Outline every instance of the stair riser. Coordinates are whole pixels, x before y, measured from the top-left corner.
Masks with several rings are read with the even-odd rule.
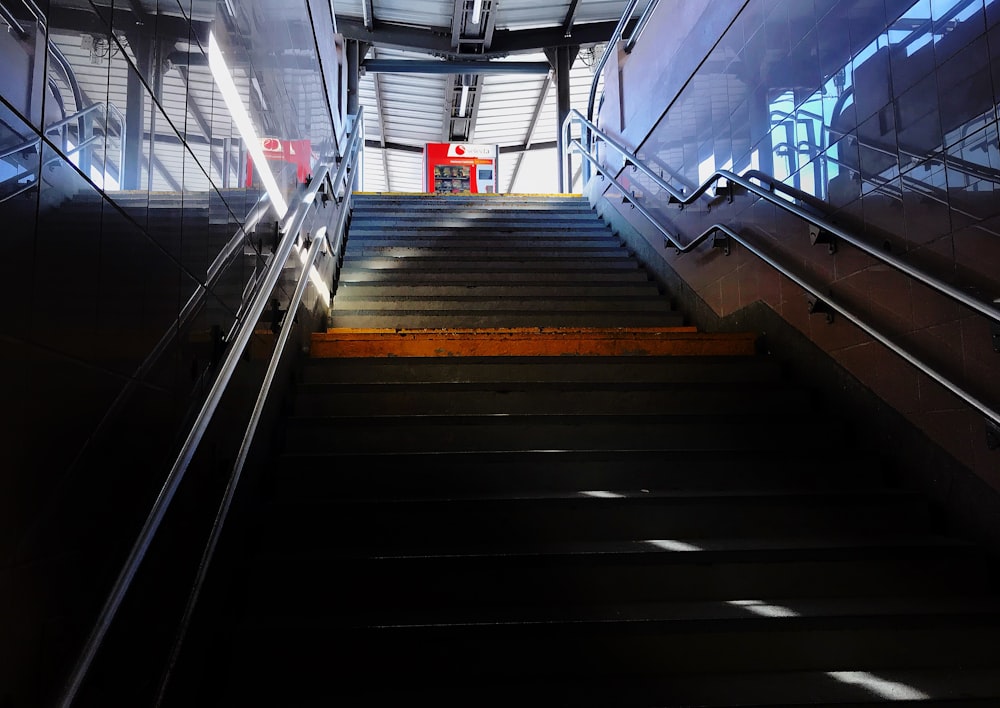
[[[560,312],[548,311],[528,312],[513,310],[502,311],[461,313],[454,311],[432,312],[401,312],[385,313],[381,311],[346,312],[336,310],[331,312],[328,323],[331,328],[441,329],[454,328],[540,327],[553,328],[576,328],[583,327],[596,328],[620,326],[645,327],[678,327],[684,325],[684,318],[679,314],[670,312],[628,311],[619,313],[597,312]]]
[[[595,222],[590,220],[567,219],[511,220],[500,219],[471,222],[458,219],[436,218],[396,222],[380,220],[360,220],[356,221],[358,227],[366,232],[383,233],[391,231],[417,235],[447,230],[456,235],[478,234],[485,238],[502,238],[505,234],[520,233],[575,233],[581,230],[587,233],[596,233]]]
[[[554,210],[533,214],[529,212],[515,211],[458,212],[454,213],[433,212],[413,213],[408,210],[403,213],[392,214],[364,209],[354,209],[351,218],[351,224],[363,224],[371,226],[398,226],[404,228],[410,225],[419,227],[437,224],[455,225],[474,228],[484,224],[490,225],[555,224],[600,223],[595,213],[579,211],[567,212]]]
[[[391,285],[410,284],[422,284],[426,285],[463,283],[466,287],[486,286],[501,284],[522,284],[534,286],[549,284],[566,283],[589,286],[599,283],[649,283],[648,277],[643,271],[635,270],[572,269],[547,271],[526,269],[501,272],[462,270],[443,272],[427,269],[411,269],[394,273],[390,270],[366,269],[353,269],[342,270],[341,281],[363,283],[383,282]]]
[[[739,453],[712,452],[699,454],[558,452],[477,454],[458,456],[382,455],[282,456],[269,495],[274,499],[309,501],[319,499],[394,499],[423,498],[448,489],[448,496],[507,493],[522,496],[541,493],[569,493],[593,490],[633,493],[641,489],[707,492],[751,490],[762,491],[832,489],[863,489],[881,484],[883,471],[872,458],[829,455],[821,459],[805,456]]]
[[[378,259],[385,259],[392,263],[408,262],[453,261],[458,262],[488,259],[499,264],[506,261],[536,263],[544,263],[560,260],[590,260],[603,263],[609,260],[627,258],[628,254],[621,248],[599,248],[591,246],[583,246],[576,248],[556,246],[531,246],[513,247],[505,244],[501,247],[478,247],[474,245],[432,246],[421,248],[390,246],[369,247],[359,244],[345,252],[344,256],[347,261],[364,263]]]
[[[743,391],[681,390],[651,391],[578,391],[542,389],[535,391],[521,391],[480,389],[468,391],[444,390],[432,391],[416,388],[407,392],[383,391],[379,392],[335,393],[324,388],[319,390],[301,390],[296,397],[295,414],[301,416],[358,415],[425,415],[502,413],[507,414],[557,414],[567,409],[588,415],[613,414],[691,415],[696,416],[727,415],[756,415],[783,414],[792,408],[807,411],[809,407],[808,399],[802,391],[776,391],[763,396],[760,390]]]
[[[721,499],[645,500],[628,499],[522,500],[515,502],[376,504],[345,505],[332,503],[308,506],[296,504],[273,508],[262,524],[269,536],[266,544],[269,549],[312,547],[343,548],[345,543],[380,553],[448,552],[452,549],[490,548],[499,543],[529,543],[543,537],[553,542],[589,542],[632,539],[677,540],[697,546],[699,539],[748,535],[780,537],[785,535],[886,534],[922,531],[928,522],[923,504],[907,499],[833,499],[805,497],[773,500],[754,498]]]
[[[539,270],[570,271],[586,271],[608,272],[616,270],[631,271],[639,268],[638,262],[633,259],[621,256],[598,258],[578,258],[570,256],[559,256],[551,258],[491,259],[483,260],[483,254],[477,254],[476,258],[465,259],[448,257],[406,258],[378,258],[354,259],[345,263],[343,270],[345,277],[354,272],[389,270],[396,272],[418,272],[422,270],[443,271],[502,273],[510,271],[530,272]]]
[[[768,359],[746,357],[729,359],[690,357],[683,358],[665,357],[620,358],[578,357],[557,359],[541,358],[488,357],[456,360],[414,358],[407,360],[308,360],[301,375],[304,383],[338,383],[463,382],[489,381],[494,382],[547,382],[553,385],[560,382],[627,383],[683,383],[714,382],[722,384],[739,382],[754,383],[778,382],[781,372],[776,363]]]
[[[627,284],[607,283],[592,286],[546,285],[525,286],[515,285],[483,285],[479,286],[453,285],[449,286],[419,285],[400,286],[388,284],[370,284],[340,282],[336,291],[336,296],[364,298],[369,297],[390,299],[395,297],[452,298],[469,295],[481,298],[499,297],[508,298],[565,298],[660,297],[656,285],[648,282]]]
[[[492,607],[532,607],[551,602],[566,606],[695,601],[706,602],[745,599],[908,596],[917,587],[925,597],[946,597],[960,587],[971,596],[990,591],[990,581],[970,557],[948,558],[939,550],[930,549],[919,559],[911,553],[875,556],[862,550],[854,558],[824,559],[824,554],[815,551],[811,560],[775,551],[756,561],[750,553],[741,561],[731,557],[704,561],[677,559],[614,557],[501,558],[481,557],[334,559],[298,562],[261,559],[248,573],[248,606],[263,614],[298,604],[318,608],[330,618],[344,612],[350,621],[359,622],[357,606],[395,607],[401,616],[407,612],[482,608],[485,614]]]
[[[332,304],[332,311],[337,312],[381,311],[392,312],[427,311],[451,311],[460,310],[464,312],[484,310],[567,312],[671,312],[669,304],[657,297],[651,297],[547,300],[536,298],[519,299],[513,298],[485,298],[481,297],[428,299],[411,297],[385,298],[344,297],[338,294]]]
[[[764,622],[748,621],[742,626],[697,626],[674,632],[656,627],[563,627],[480,628],[466,631],[388,630],[366,633],[347,632],[322,649],[304,649],[313,633],[308,629],[267,631],[255,628],[243,634],[241,658],[248,677],[278,671],[290,683],[316,676],[350,678],[351,682],[385,679],[385,667],[392,667],[393,681],[425,682],[430,675],[441,676],[442,667],[465,686],[527,677],[576,676],[583,680],[593,675],[658,676],[691,672],[741,672],[831,670],[846,668],[876,673],[894,668],[996,666],[991,654],[996,621],[985,627],[974,618],[947,626],[917,618],[912,621],[839,621],[840,628],[791,621],[788,629],[763,630]],[[270,663],[255,662],[254,646],[281,646],[288,649]]]
[[[621,255],[625,248],[616,241],[606,237],[600,238],[547,239],[537,238],[505,238],[501,243],[493,240],[445,238],[416,239],[404,238],[378,238],[349,239],[344,256],[349,259],[358,256],[378,255],[399,257],[468,251],[475,254],[492,253],[501,254],[526,252],[543,256],[568,252],[598,256],[610,254]]]
[[[518,418],[468,419],[461,425],[448,420],[420,419],[416,421],[373,420],[369,423],[352,419],[297,419],[290,427],[286,441],[288,451],[297,453],[336,452],[420,452],[517,451],[561,449],[618,450],[774,450],[776,442],[768,436],[779,426],[788,437],[785,449],[823,451],[827,439],[817,439],[814,425],[805,422],[779,421],[769,425],[750,419],[726,425],[725,421],[665,424],[645,417],[599,422],[585,420],[557,422],[543,417],[526,419]],[[827,431],[834,440],[838,433]]]

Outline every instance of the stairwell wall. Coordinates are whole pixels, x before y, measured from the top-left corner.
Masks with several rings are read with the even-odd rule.
[[[1000,82],[1000,2],[993,0],[920,1],[906,0],[750,0],[745,3],[710,3],[696,19],[682,0],[661,0],[632,54],[620,53],[604,78],[610,92],[621,91],[622,101],[604,101],[599,119],[602,128],[638,149],[639,157],[679,187],[694,190],[716,169],[762,170],[815,202],[839,225],[943,278],[967,284],[982,299],[997,298],[1000,255],[1000,141],[996,111]],[[805,292],[737,246],[730,257],[708,244],[681,256],[613,189],[596,179],[590,186],[591,199],[610,221],[627,225],[646,242],[642,245],[715,317],[737,315],[760,301],[985,483],[984,489],[1000,490],[1000,456],[987,448],[984,419],[968,406],[844,320],[809,314]],[[841,244],[835,254],[811,244],[807,225],[750,196],[704,200],[680,210],[639,173],[628,168],[617,175],[639,201],[684,242],[718,220],[729,224],[862,311],[950,378],[997,408],[1000,390],[989,320],[937,295],[867,255]],[[689,75],[670,70],[664,56],[695,58],[696,69]],[[678,37],[677,22],[687,22],[690,31]],[[948,483],[941,483],[940,495],[949,496]]]
[[[276,216],[271,210],[256,231],[242,233],[249,211],[265,191],[258,177],[247,177],[247,144],[207,63],[210,33],[219,41],[242,103],[261,136],[295,141],[310,164],[333,145],[335,129],[317,45],[329,64],[335,46],[330,2],[156,3],[93,4],[56,0],[41,4],[45,17],[33,18],[21,3],[7,3],[27,31],[25,38],[5,30],[0,55],[19,58],[5,63],[0,102],[0,147],[23,147],[0,161],[0,222],[5,225],[0,272],[8,289],[8,320],[0,337],[8,380],[1,394],[4,424],[0,431],[0,647],[0,705],[48,706],[60,688],[169,470],[193,414],[205,394],[223,347],[221,338],[235,323],[248,280],[262,268],[275,232]],[[205,533],[243,424],[270,348],[269,317],[252,343],[234,386],[190,471],[191,489],[216,495],[185,494],[172,521],[175,530]],[[139,617],[164,637],[171,633],[178,615],[153,602],[138,605]],[[289,197],[302,179],[293,162],[271,162],[280,189]],[[214,260],[235,235],[246,237],[213,280],[209,274]],[[71,121],[68,131],[51,130],[53,123],[90,107],[95,121]],[[74,90],[55,58],[57,51],[66,57],[78,85]],[[280,306],[292,293],[284,280],[276,293]],[[200,291],[205,299],[187,315],[184,306]],[[295,62],[273,61],[293,50]]]

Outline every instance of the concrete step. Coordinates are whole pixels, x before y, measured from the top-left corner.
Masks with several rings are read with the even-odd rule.
[[[568,297],[542,298],[530,296],[489,297],[471,293],[463,296],[391,296],[375,295],[367,296],[348,294],[346,287],[343,292],[338,291],[331,304],[331,311],[336,312],[369,311],[374,312],[446,311],[455,310],[467,313],[483,310],[494,311],[595,312],[610,312],[623,313],[640,311],[653,312],[671,312],[670,302],[657,293],[646,295],[591,297]],[[623,321],[629,317],[624,314]]]
[[[614,622],[635,625],[657,625],[661,628],[684,623],[731,623],[759,622],[761,617],[795,619],[794,623],[841,617],[848,621],[874,617],[887,618],[909,617],[942,620],[978,617],[995,624],[1000,613],[1000,599],[994,596],[973,594],[915,595],[911,592],[895,596],[835,596],[789,597],[752,599],[623,601],[598,603],[569,602],[555,606],[513,605],[489,609],[459,605],[422,608],[399,605],[368,613],[338,604],[325,606],[319,616],[322,622],[353,630],[368,628],[379,629],[461,628],[470,630],[488,625],[502,627],[601,623]],[[296,622],[290,617],[282,621],[280,611],[275,613],[272,603],[264,601],[252,608],[261,614],[254,616],[264,623],[279,621]]]
[[[649,297],[658,298],[662,296],[656,284],[649,281],[620,283],[614,282],[604,282],[582,285],[563,284],[553,285],[520,283],[468,285],[463,284],[441,285],[428,284],[396,285],[384,283],[346,282],[340,281],[336,291],[336,297],[351,298],[390,298],[406,297],[444,299],[464,297],[491,298],[536,298],[554,301],[561,299],[625,297]]]
[[[353,235],[347,240],[346,253],[352,253],[354,248],[366,251],[383,251],[388,255],[407,254],[412,251],[418,252],[425,249],[464,248],[479,250],[486,249],[490,251],[522,249],[564,249],[621,252],[625,247],[618,239],[605,234],[584,235],[576,234],[553,236],[543,234],[509,235],[501,239],[474,237],[445,233],[415,237],[411,235],[362,233]]]
[[[271,499],[410,499],[439,498],[445,489],[448,498],[457,499],[507,492],[516,497],[557,492],[587,496],[604,491],[612,494],[663,491],[799,491],[882,488],[886,485],[884,467],[869,455],[831,450],[818,459],[809,451],[789,452],[777,457],[772,451],[589,451],[547,450],[514,452],[491,451],[458,455],[431,453],[390,453],[356,454],[334,451],[324,454],[282,454],[266,491]]]
[[[715,601],[769,597],[773,598],[939,596],[966,595],[996,598],[997,578],[982,552],[968,544],[929,535],[861,537],[839,532],[828,536],[760,537],[549,542],[528,546],[508,541],[481,546],[466,553],[455,547],[442,553],[365,553],[348,549],[285,549],[255,553],[242,571],[249,591],[247,604],[262,606],[270,597],[279,608],[294,596],[304,605],[356,607],[361,601],[383,607],[392,604],[414,608],[503,608],[588,605],[614,602]]]
[[[340,274],[341,283],[385,283],[392,286],[409,285],[447,285],[462,284],[467,287],[498,285],[536,287],[541,285],[568,284],[587,287],[606,283],[618,285],[652,282],[647,273],[639,269],[607,269],[601,268],[579,269],[544,269],[537,267],[525,267],[517,270],[493,271],[488,269],[474,270],[451,270],[443,272],[432,268],[416,268],[412,266],[400,271],[389,269],[358,269],[346,262]]]
[[[683,316],[676,312],[648,310],[591,311],[503,309],[484,310],[463,308],[461,303],[452,303],[458,309],[424,310],[401,309],[390,312],[382,309],[364,310],[343,310],[336,308],[330,312],[328,323],[331,328],[392,328],[407,329],[430,328],[519,328],[566,328],[626,326],[637,327],[676,327],[684,325]]]
[[[404,555],[490,552],[504,546],[541,547],[548,543],[660,540],[667,544],[698,548],[703,539],[748,536],[769,537],[851,535],[879,536],[926,532],[928,517],[926,503],[915,494],[889,490],[826,490],[813,492],[639,492],[613,496],[552,495],[520,498],[498,497],[384,501],[299,500],[285,503],[274,501],[263,506],[257,523],[264,551],[324,549],[330,552]]]
[[[840,708],[868,708],[902,700],[904,705],[944,705],[965,708],[994,708],[1000,695],[995,667],[975,669],[893,669],[876,671],[821,671],[737,673],[712,672],[695,676],[671,675],[661,678],[641,676],[609,677],[594,674],[588,677],[558,676],[525,679],[512,677],[472,686],[459,682],[425,679],[394,684],[375,682],[338,689],[338,696],[359,705],[398,705],[420,699],[439,705],[463,705],[469,693],[488,685],[489,691],[475,702],[483,706],[508,706],[520,703],[527,694],[539,705],[574,705],[582,708],[616,706],[701,706],[708,708],[730,708],[736,705],[771,707],[836,706]],[[307,700],[313,690],[306,681],[290,688],[274,682],[260,686],[248,699]]]
[[[763,418],[759,416],[719,416],[711,421],[695,420],[682,416],[656,415],[610,416],[520,414],[501,416],[350,416],[296,417],[290,420],[286,441],[288,451],[298,453],[337,452],[454,452],[519,451],[566,449],[601,451],[630,450],[692,451],[697,450],[761,450],[776,449],[770,433],[777,428],[783,430],[782,447],[787,450],[821,450],[843,430],[833,422],[823,428],[823,440],[816,435],[817,421],[800,419],[793,414]]]
[[[432,357],[403,358],[349,358],[335,359],[313,358],[303,361],[301,376],[302,383],[350,383],[473,382],[484,381],[514,383],[536,382],[554,384],[563,382],[613,383],[646,382],[650,384],[710,382],[723,383],[780,383],[782,375],[781,367],[775,360],[762,356],[734,356],[730,357],[698,356],[677,357],[663,356],[620,357],[612,356],[537,357],[523,356],[488,356],[453,358]]]
[[[637,260],[622,253],[597,258],[583,257],[567,254],[529,258],[523,255],[503,256],[499,254],[487,257],[481,253],[472,253],[467,255],[437,254],[425,257],[409,257],[401,258],[379,257],[355,258],[345,262],[343,273],[368,270],[375,271],[386,269],[405,273],[410,271],[457,272],[472,272],[501,273],[509,271],[591,271],[608,272],[615,269],[634,270],[642,268]]]
[[[314,618],[275,618],[244,624],[235,636],[236,657],[247,679],[270,672],[280,673],[286,683],[305,681],[317,686],[316,675],[334,684],[384,680],[386,667],[393,667],[393,681],[455,700],[460,695],[511,680],[542,682],[549,676],[574,677],[585,682],[593,675],[627,678],[663,678],[679,674],[744,673],[847,670],[876,674],[889,670],[949,669],[995,669],[999,666],[990,649],[999,634],[1000,618],[994,610],[970,611],[958,614],[906,613],[888,616],[818,614],[814,616],[763,618],[748,613],[743,618],[628,621],[614,618],[603,621],[385,627],[354,630]]]
[[[589,202],[580,195],[547,195],[529,194],[507,195],[444,195],[389,193],[355,193],[351,199],[356,208],[408,208],[412,206],[418,206],[422,208],[440,208],[448,210],[465,207],[486,208],[529,208],[533,207],[547,209],[572,208],[589,208]]]
[[[515,242],[529,240],[548,240],[557,242],[594,241],[611,244],[620,244],[619,239],[607,228],[596,224],[591,226],[580,226],[571,230],[546,228],[544,225],[504,232],[496,230],[456,229],[429,228],[425,229],[413,228],[399,229],[375,228],[362,225],[352,226],[348,233],[347,243],[355,242],[392,243],[398,244],[417,243],[421,241],[430,241],[446,243],[468,241],[482,243],[503,243],[508,241]]]
[[[393,245],[371,245],[365,242],[353,241],[346,249],[344,258],[362,260],[378,258],[406,259],[447,258],[467,260],[483,259],[486,255],[504,260],[512,260],[566,258],[621,258],[630,255],[618,244],[594,246],[594,242],[569,242],[562,244],[552,241],[521,241],[517,243],[505,239],[499,242],[491,240],[475,243],[467,240],[448,244],[424,240],[421,244]]]
[[[456,218],[439,217],[432,219],[403,223],[372,220],[366,220],[356,224],[365,232],[383,233],[390,231],[416,236],[428,235],[447,230],[453,234],[466,237],[472,234],[478,234],[485,238],[513,233],[538,233],[549,234],[582,232],[588,234],[604,232],[610,235],[610,230],[601,226],[600,222],[582,221],[570,219],[544,219],[511,221],[502,219],[484,220],[473,223],[469,221]],[[352,219],[351,232],[355,225]]]
[[[556,383],[487,382],[427,384],[324,384],[299,385],[295,401],[295,414],[307,416],[342,415],[411,414],[415,415],[476,414],[557,413],[565,409],[588,414],[627,414],[641,411],[648,414],[702,416],[726,414],[777,414],[794,409],[808,416],[811,407],[809,397],[803,389],[745,384],[651,384],[647,382],[630,384]]]
[[[356,209],[352,212],[351,224],[380,224],[395,225],[405,229],[408,225],[421,226],[434,223],[445,223],[449,225],[474,227],[483,224],[516,225],[524,223],[534,223],[551,224],[594,222],[599,224],[599,218],[594,211],[576,211],[550,210],[535,212],[516,210],[472,210],[444,212],[438,211],[425,211],[408,209],[395,212],[384,210],[368,210]]]
[[[750,356],[756,351],[755,333],[698,333],[693,327],[664,325],[627,327],[612,317],[611,327],[602,327],[594,315],[587,315],[584,327],[567,326],[563,319],[554,328],[534,322],[531,326],[468,328],[459,327],[411,328],[389,318],[397,327],[371,328],[336,327],[311,335],[309,357],[415,357],[550,356],[554,357],[607,356],[651,357],[656,356]],[[507,325],[514,316],[505,314],[503,321]],[[455,318],[444,318],[451,324]]]

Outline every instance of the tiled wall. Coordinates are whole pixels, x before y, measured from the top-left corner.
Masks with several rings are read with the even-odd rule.
[[[221,248],[241,231],[248,213],[263,193],[259,180],[246,184],[247,141],[230,112],[207,60],[210,34],[218,41],[243,105],[259,135],[308,142],[314,159],[330,149],[334,131],[317,55],[313,18],[326,56],[335,51],[329,2],[208,2],[204,0],[97,3],[53,0],[41,3],[37,17],[22,2],[5,3],[19,26],[0,30],[0,222],[3,226],[2,282],[6,285],[6,323],[0,334],[6,383],[1,394],[4,424],[0,428],[0,660],[0,705],[39,705],[60,685],[69,661],[96,615],[92,610],[106,592],[179,446],[179,427],[205,389],[204,375],[217,351],[218,335],[232,328],[249,276],[262,262],[253,255],[260,237],[266,250],[276,215],[270,211],[260,235],[251,235],[213,281],[208,273]],[[294,163],[269,162],[286,196],[300,183]],[[207,290],[203,303],[186,317],[184,307],[200,290]]]
[[[624,110],[624,126],[615,106],[604,106],[600,121],[676,186],[693,190],[717,169],[766,172],[799,192],[798,203],[814,201],[829,219],[881,250],[910,262],[988,302],[1000,297],[1000,149],[997,109],[1000,84],[1000,2],[993,0],[761,0],[713,5],[704,11],[726,30],[709,35],[693,30],[668,52],[702,60],[692,77],[675,78],[652,57],[669,51],[655,40],[688,11],[686,2],[661,2],[632,55],[619,57],[623,104],[650,102],[660,107],[661,117],[651,126],[641,120],[644,111]],[[842,243],[832,256],[825,247],[811,245],[806,224],[756,198],[706,199],[682,210],[667,204],[664,192],[631,168],[620,173],[623,183],[684,242],[716,221],[736,225],[740,232],[854,308],[870,313],[872,322],[982,401],[1000,410],[1000,381],[988,318],[936,294],[874,258]],[[988,451],[983,417],[840,317],[830,325],[823,316],[809,315],[804,291],[738,247],[730,257],[707,244],[680,256],[610,189],[608,203],[640,228],[664,259],[718,315],[727,315],[761,299],[996,489],[1000,489],[1000,452]]]

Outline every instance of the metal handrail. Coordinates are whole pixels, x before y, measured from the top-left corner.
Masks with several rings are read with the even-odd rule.
[[[283,236],[275,250],[262,284],[256,294],[243,322],[229,346],[212,386],[169,472],[138,536],[107,598],[64,688],[59,704],[63,708],[69,708],[75,699],[147,552],[177,491],[247,346],[254,332],[254,327],[266,308],[270,296],[298,239],[305,220],[315,203],[317,194],[324,185],[338,183],[329,179],[331,167],[338,159],[331,157],[321,163],[312,180],[289,211],[282,225]],[[251,439],[260,415],[258,407],[263,405],[259,396],[248,431]],[[336,180],[342,181],[350,166],[349,159],[342,159]],[[269,375],[262,386],[261,396],[265,399],[273,376],[269,365]],[[300,284],[307,281],[312,265],[303,268]],[[272,365],[282,355],[277,346],[272,356]],[[294,312],[289,308],[286,322],[291,323]],[[279,340],[283,345],[288,335]]]
[[[649,0],[647,7],[638,19],[636,24],[624,45],[624,51],[629,54],[634,47],[638,39],[650,18],[659,0]]]
[[[984,302],[891,254],[867,244],[852,233],[818,215],[775,195],[773,190],[761,187],[745,177],[727,170],[717,170],[704,181],[701,186],[688,195],[663,180],[650,168],[640,161],[634,153],[616,141],[583,117],[577,110],[573,109],[567,117],[566,124],[572,119],[583,122],[590,131],[621,154],[627,161],[670,195],[672,202],[682,205],[690,204],[721,180],[735,184],[790,213],[824,230],[935,290],[966,306],[1000,322],[1000,309],[993,302]],[[690,245],[681,247],[671,235],[670,241],[683,252],[690,249]],[[583,147],[579,141],[573,140],[572,144],[583,154]],[[567,137],[567,147],[570,142]]]
[[[669,195],[672,203],[683,205],[691,203],[720,180],[739,185],[751,193],[853,245],[871,256],[897,269],[942,294],[1000,323],[1000,311],[995,304],[982,301],[895,257],[865,243],[849,232],[823,218],[777,196],[771,190],[761,187],[742,176],[726,170],[718,170],[691,194],[687,195],[665,182],[632,152],[606,135],[574,109],[567,117],[563,127],[568,136],[570,120],[582,121],[589,130],[624,156],[626,161],[641,171]],[[1000,413],[865,322],[862,317],[820,289],[810,284],[724,224],[716,223],[687,243],[681,243],[674,234],[670,233],[600,161],[582,141],[566,139],[566,150],[574,148],[607,179],[619,189],[623,195],[664,237],[680,254],[689,251],[719,231],[739,243],[756,256],[806,290],[955,395],[982,413],[993,426],[1000,426]]]
[[[634,10],[639,0],[629,0],[620,19],[606,45],[604,52],[594,68],[593,75],[588,97],[587,112],[587,118],[593,121],[598,84],[606,64],[622,36]],[[646,8],[638,20],[629,39],[626,44],[625,51],[630,53],[659,0],[649,0]],[[589,175],[585,170],[584,175],[584,181],[589,180]],[[590,163],[584,163],[585,167]],[[564,183],[568,186],[572,183]]]
[[[159,689],[156,706],[162,702],[199,599],[226,520],[228,516],[266,402],[291,330],[290,324],[292,315],[300,305],[309,281],[309,274],[320,252],[338,259],[343,245],[352,192],[351,185],[357,175],[357,170],[351,170],[357,163],[363,142],[359,137],[363,131],[355,129],[349,137],[345,150],[345,155],[337,174],[330,182],[330,190],[334,195],[350,172],[351,176],[345,186],[345,193],[334,229],[334,241],[330,241],[326,227],[321,228],[314,236],[303,264],[303,270],[286,312],[286,326],[281,327],[248,425],[200,562],[196,576]],[[322,251],[324,244],[328,250]]]
[[[613,50],[623,33],[626,25],[639,0],[629,0],[617,25],[614,30],[605,47],[605,50],[600,59],[594,68],[593,76],[588,98],[587,117],[592,119],[594,111],[598,82],[605,66]]]

